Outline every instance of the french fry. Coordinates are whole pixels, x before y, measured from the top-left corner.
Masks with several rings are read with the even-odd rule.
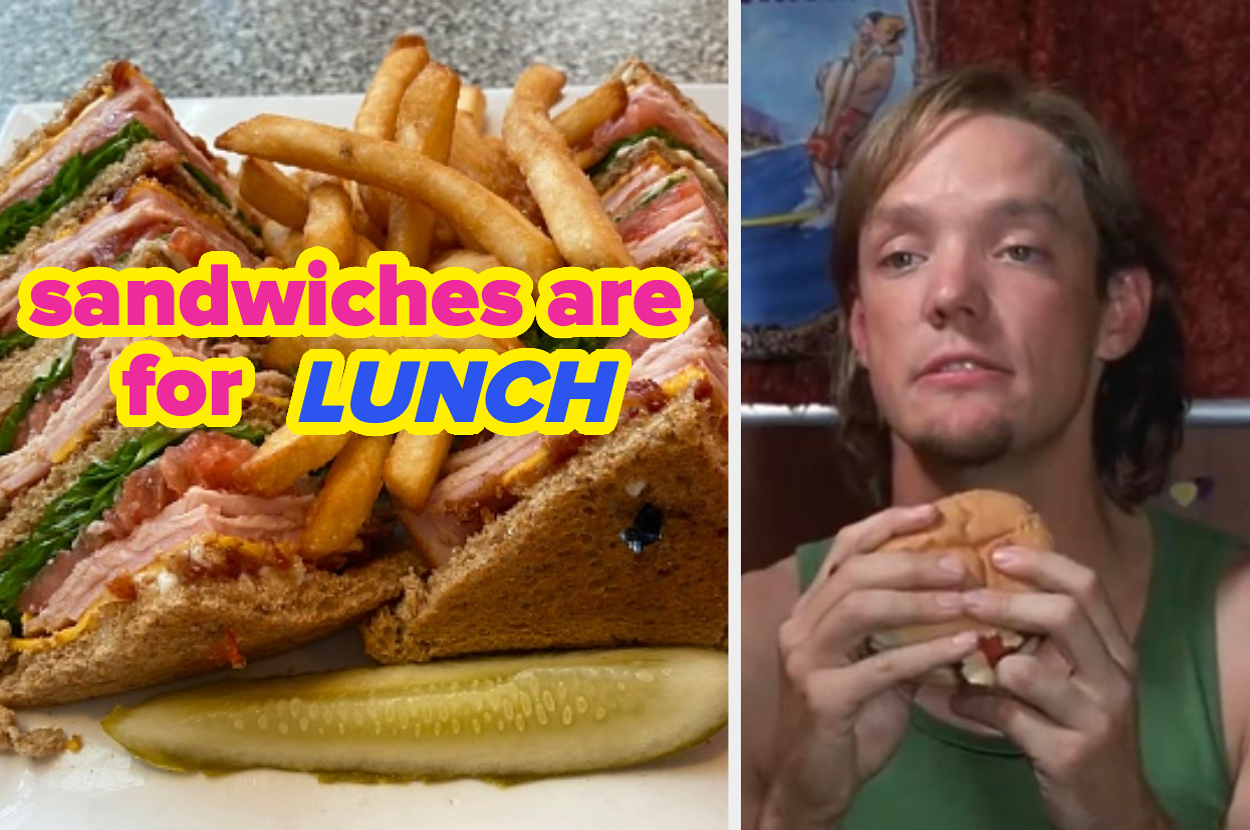
[[[289,228],[302,229],[308,213],[308,198],[302,187],[271,163],[260,159],[246,158],[241,166],[239,178],[239,191],[243,199],[266,216]]]
[[[450,267],[465,267],[475,272],[480,273],[486,270],[500,265],[499,261],[489,254],[465,249],[454,249],[441,254],[431,262],[429,270],[433,272]]]
[[[374,224],[359,202],[358,188],[353,186],[349,188],[352,199],[352,225],[358,236],[365,238],[376,248],[383,246],[386,240],[385,234]]]
[[[370,137],[389,140],[393,137],[397,115],[403,94],[413,80],[429,61],[429,55],[422,38],[410,34],[396,38],[391,49],[381,62],[367,90],[354,123],[354,130]],[[361,201],[372,221],[381,228],[385,228],[388,216],[388,198],[386,194],[365,187],[361,192]]]
[[[460,80],[455,72],[442,64],[430,63],[413,81],[402,98],[396,129],[396,139],[399,144],[413,149],[441,164],[446,163],[451,147]],[[437,215],[420,201],[402,198],[391,198],[386,249],[403,253],[414,267],[424,267],[428,264]]]
[[[356,259],[355,264],[362,267],[366,267],[371,256],[380,250],[368,237],[358,235],[356,238]]]
[[[564,83],[564,74],[540,63],[527,69],[518,80],[504,119],[503,135],[508,154],[525,175],[530,190],[540,206],[549,231],[559,250],[569,264],[590,269],[634,266],[633,261],[614,224],[603,209],[599,194],[576,163],[563,137],[548,119],[547,112],[558,97]]]
[[[304,353],[315,346],[310,345],[311,338],[300,336],[293,337],[273,337],[262,349],[261,362],[267,368],[282,371],[286,371],[298,365]]]
[[[397,434],[386,461],[383,473],[384,485],[393,497],[410,510],[418,513],[423,509],[451,447],[452,436],[445,432],[432,435],[416,435],[403,431]]]
[[[234,476],[235,484],[245,491],[265,496],[276,496],[288,491],[302,476],[326,464],[343,449],[351,435],[299,435],[284,425],[267,437],[261,447],[239,467]]]
[[[604,157],[603,149],[588,148],[576,152],[574,156],[574,162],[581,170],[586,170],[592,167]]]
[[[518,268],[536,279],[564,264],[555,244],[512,205],[459,172],[400,145],[300,119],[262,114],[234,127],[218,138],[215,146],[221,149],[256,156],[278,163],[318,170],[420,200],[467,232],[506,266]]]
[[[309,512],[301,541],[304,555],[314,560],[349,549],[372,512],[373,506],[383,486],[383,469],[392,444],[392,436],[350,435],[346,444],[336,456]]]
[[[432,243],[432,253],[458,248],[461,242],[455,228],[444,218],[440,218],[435,227],[434,239]]]
[[[313,349],[334,349],[347,356],[357,349],[380,349],[392,353],[401,349],[451,349],[457,351],[473,349],[488,349],[500,353],[521,347],[516,338],[491,338],[484,335],[472,335],[460,338],[447,338],[435,335],[421,336],[392,336],[348,337],[332,335],[323,337],[273,337],[262,350],[262,363],[267,368],[286,371],[296,367],[306,352]]]
[[[456,107],[458,111],[465,112],[471,116],[474,126],[480,131],[484,130],[485,121],[486,101],[485,96],[480,87],[473,85],[463,85],[460,91]]]
[[[356,262],[356,237],[351,220],[351,199],[341,184],[333,181],[324,181],[314,186],[309,192],[309,205],[308,216],[304,228],[304,248],[323,246],[333,253],[341,267],[348,267]]]
[[[628,94],[623,81],[614,78],[572,104],[553,118],[552,123],[560,131],[569,147],[575,147],[589,140],[600,125],[620,115],[626,108],[628,101]]]
[[[262,223],[262,237],[267,249],[280,259],[288,267],[294,266],[300,254],[304,249],[303,235],[300,231],[291,229],[273,220],[267,220]]]
[[[457,116],[451,152],[448,161],[449,165],[508,201],[536,225],[541,222],[541,214],[521,172],[507,157],[501,145],[478,132],[467,113],[459,112]]]

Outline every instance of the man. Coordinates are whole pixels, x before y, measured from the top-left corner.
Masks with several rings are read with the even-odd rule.
[[[863,133],[892,88],[895,74],[895,58],[903,52],[901,40],[906,31],[906,22],[902,17],[873,11],[861,18],[847,55],[822,66],[817,76],[817,88],[821,96],[821,116],[808,141],[813,176],[818,184],[824,204],[830,205],[836,202],[839,179]]]
[[[879,492],[892,506],[840,531],[836,538],[743,580],[743,826],[766,828],[1243,828],[1250,828],[1250,562],[1239,543],[1215,531],[1140,507],[1162,484],[1179,441],[1185,402],[1174,281],[1122,162],[1101,129],[1077,103],[995,70],[968,69],[927,84],[872,126],[849,169],[835,227],[834,265],[844,303],[844,368],[837,397],[845,443],[882,479]],[[934,521],[933,500],[979,486],[1016,493],[1034,505],[1055,536],[1057,551],[1008,550],[994,566],[1041,587],[1027,595],[965,590],[960,565],[909,554],[860,555]],[[976,644],[950,637],[869,656],[860,647],[871,632],[962,616],[1044,636],[1038,653],[1008,656],[997,665],[997,693],[918,686],[913,679],[971,654]]]

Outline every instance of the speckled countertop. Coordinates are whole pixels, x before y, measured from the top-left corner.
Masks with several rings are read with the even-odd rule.
[[[636,53],[677,82],[726,82],[728,71],[728,4],[723,0],[529,0],[525,2],[380,2],[361,0],[0,0],[0,123],[16,102],[65,99],[107,59],[123,56],[134,60],[168,97],[362,92],[391,39],[409,28],[425,36],[435,58],[456,68],[466,80],[485,87],[509,86],[529,62],[542,60],[566,71],[572,84],[600,81],[623,58]]]

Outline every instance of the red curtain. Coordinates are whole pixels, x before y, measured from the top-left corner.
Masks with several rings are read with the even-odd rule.
[[[1250,337],[1250,3],[1233,0],[1102,0],[1093,4],[1064,0],[939,0],[937,7],[938,63],[942,68],[981,63],[1016,66],[1035,80],[1058,84],[1084,101],[1113,133],[1128,158],[1143,194],[1163,223],[1182,284],[1182,308],[1189,344],[1188,362],[1192,389],[1196,397],[1250,397],[1250,345],[1235,336]]]

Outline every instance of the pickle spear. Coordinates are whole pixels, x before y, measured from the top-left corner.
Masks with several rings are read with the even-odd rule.
[[[226,681],[156,697],[133,708],[118,707],[103,720],[104,729],[134,755],[155,766],[176,772],[213,772],[265,768],[313,772],[328,776],[433,779],[468,777],[495,779],[530,778],[603,770],[642,763],[696,745],[722,729],[728,719],[728,670],[726,653],[700,649],[657,648],[575,652],[372,668],[258,680]]]

